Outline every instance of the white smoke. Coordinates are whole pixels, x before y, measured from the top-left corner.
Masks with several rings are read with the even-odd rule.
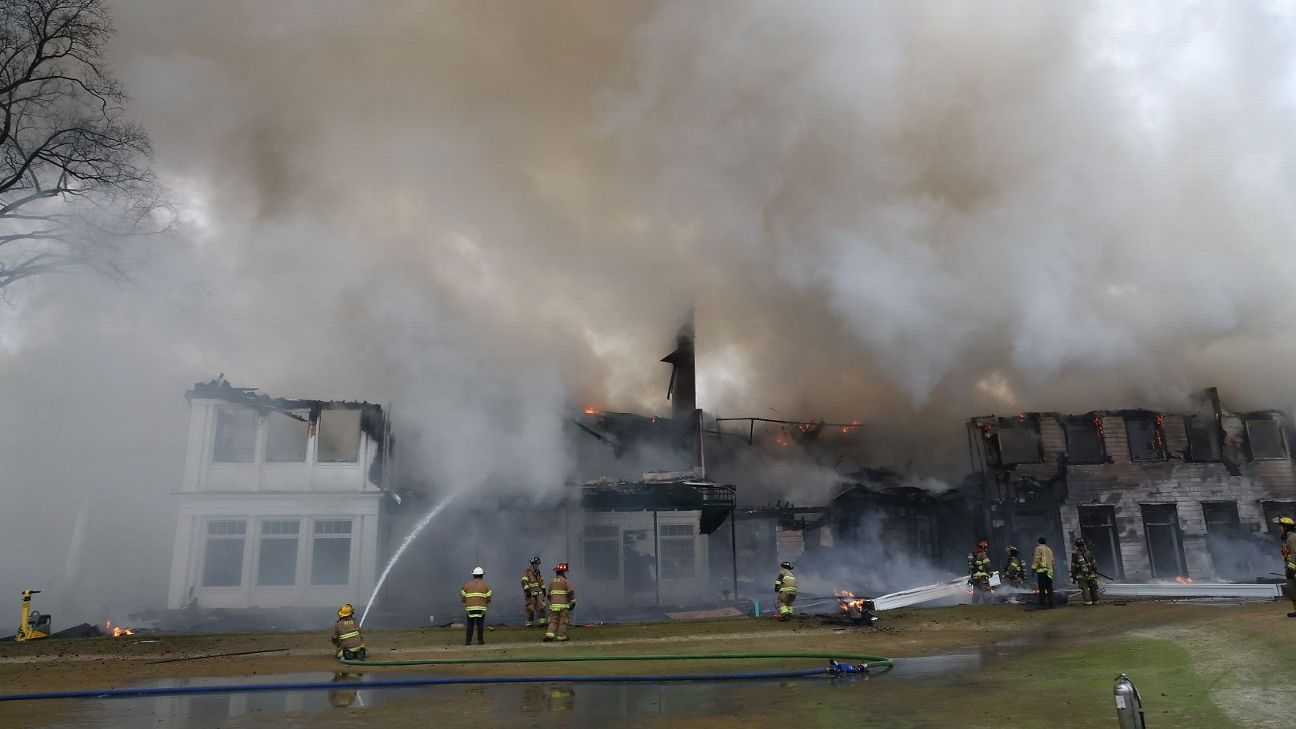
[[[572,401],[631,411],[658,408],[675,324],[691,303],[697,309],[701,406],[730,415],[782,413],[883,425],[893,461],[956,475],[966,461],[960,421],[979,411],[1179,406],[1190,391],[1213,383],[1239,409],[1295,403],[1291,290],[1296,274],[1286,237],[1293,226],[1293,10],[1285,3],[880,2],[428,3],[177,3],[146,0],[116,5],[115,65],[135,100],[130,112],[154,137],[159,174],[177,188],[189,235],[150,256],[129,287],[66,277],[31,282],[0,316],[0,474],[8,506],[0,541],[10,555],[0,582],[38,579],[39,531],[63,553],[83,495],[95,497],[87,558],[130,559],[148,579],[104,571],[94,597],[110,604],[153,593],[170,557],[126,544],[120,524],[151,530],[168,545],[170,520],[145,518],[177,488],[185,438],[183,390],[222,371],[235,383],[289,396],[359,398],[393,403],[404,452],[417,454],[428,477],[461,488],[543,489],[572,470],[560,427]]]

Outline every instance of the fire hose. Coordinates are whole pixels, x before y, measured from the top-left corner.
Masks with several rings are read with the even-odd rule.
[[[442,677],[377,679],[346,684],[346,688],[404,688],[443,685],[543,683],[613,683],[756,680],[821,676],[834,677],[846,674],[869,673],[875,669],[890,670],[894,665],[890,659],[878,656],[807,653],[743,653],[710,655],[704,654],[601,656],[553,656],[512,658],[442,659],[426,659],[403,661],[341,661],[347,665],[362,666],[392,666],[525,663],[595,661],[722,660],[785,658],[829,659],[828,667],[781,671],[744,673],[580,675],[478,677]],[[51,699],[104,699],[211,694],[288,692],[316,690],[337,691],[340,685],[337,681],[257,684],[231,684],[203,686],[114,688],[0,695],[0,702]]]

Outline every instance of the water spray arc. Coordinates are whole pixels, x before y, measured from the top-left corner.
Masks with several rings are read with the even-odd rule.
[[[369,612],[372,608],[382,587],[394,566],[407,549],[424,529],[451,501],[452,496],[448,496],[441,501],[419,521],[403,541],[384,568],[366,604],[360,620],[360,624],[362,627]]]

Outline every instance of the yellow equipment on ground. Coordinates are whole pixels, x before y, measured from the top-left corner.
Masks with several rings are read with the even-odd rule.
[[[23,641],[47,638],[51,631],[51,616],[42,614],[31,609],[31,603],[32,595],[39,594],[40,590],[23,590],[22,595],[22,604],[20,624],[14,639],[18,641]]]

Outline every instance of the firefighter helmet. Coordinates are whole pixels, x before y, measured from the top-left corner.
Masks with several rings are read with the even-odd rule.
[[[989,547],[989,542],[985,539],[981,539],[978,543],[978,548],[985,549]]]
[[[1084,539],[1082,538],[1077,538],[1075,541],[1075,545],[1078,546],[1084,546],[1086,543]]]
[[[790,561],[781,562],[780,567],[784,569],[793,570],[793,565]]]
[[[351,617],[354,611],[353,607],[350,603],[346,603],[341,606],[338,611],[338,616],[341,618]]]
[[[552,570],[557,574],[562,574],[567,572],[569,568],[568,563],[564,562],[559,562]]]
[[[1282,516],[1274,519],[1274,523],[1286,526],[1296,526],[1296,521],[1291,517],[1286,516]]]
[[[1014,546],[1009,546],[1006,551],[1010,554],[1017,554],[1019,550]]]
[[[530,564],[534,565],[538,565],[542,563],[542,559],[540,555],[535,555],[530,559]]]
[[[477,577],[484,576],[484,569],[480,566],[472,569],[472,576]]]

